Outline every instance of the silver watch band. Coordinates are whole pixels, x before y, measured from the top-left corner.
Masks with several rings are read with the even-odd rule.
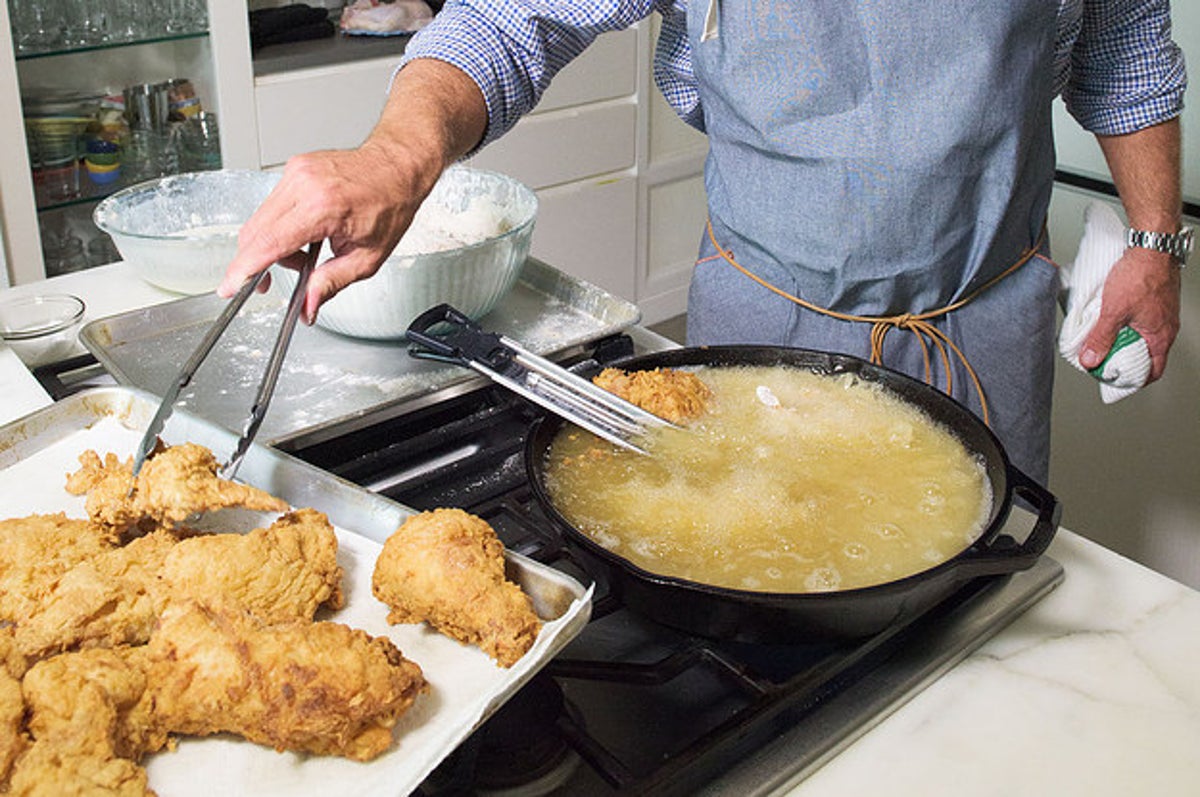
[[[1153,231],[1146,231],[1129,228],[1126,233],[1126,246],[1144,248],[1172,255],[1182,265],[1186,264],[1194,245],[1194,230],[1189,227],[1183,227],[1178,233],[1170,234]]]

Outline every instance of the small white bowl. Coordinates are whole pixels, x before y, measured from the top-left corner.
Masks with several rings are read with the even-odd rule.
[[[384,340],[403,338],[410,323],[421,313],[441,303],[448,303],[474,320],[486,314],[514,287],[529,251],[538,206],[536,194],[525,185],[506,175],[459,165],[447,169],[423,205],[416,221],[392,254],[372,277],[349,285],[320,307],[317,325],[351,337]],[[273,270],[273,281],[285,295],[290,295],[296,279],[295,271],[277,266]],[[447,246],[435,252],[423,247]],[[330,255],[327,249],[321,254],[322,261]]]
[[[205,293],[216,289],[236,251],[238,233],[242,224],[249,218],[279,181],[280,174],[247,170],[217,170],[173,175],[137,184],[109,196],[96,207],[93,216],[96,226],[111,236],[122,258],[147,282],[169,291],[186,294]]]
[[[18,356],[26,366],[32,368],[68,358],[74,353],[78,334],[85,312],[85,302],[73,295],[58,294],[21,297],[0,301],[0,337]]]

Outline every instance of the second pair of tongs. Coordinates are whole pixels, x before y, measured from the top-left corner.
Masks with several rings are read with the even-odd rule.
[[[623,448],[646,454],[638,439],[651,428],[673,426],[673,424],[597,386],[580,376],[523,348],[519,343],[499,334],[486,332],[464,314],[447,304],[442,304],[423,313],[411,323],[405,335],[414,345],[409,349],[411,356],[467,366],[561,417]]]
[[[255,437],[268,409],[299,315],[304,303],[307,285],[322,243],[314,241],[303,255],[296,284],[293,291],[263,377],[239,438],[227,463],[221,467],[220,476],[225,479],[233,478]],[[268,272],[263,271],[245,283],[229,301],[166,392],[136,451],[132,472],[135,479],[147,459],[155,450],[160,435],[182,390],[191,382],[194,375],[250,296],[255,292]]]

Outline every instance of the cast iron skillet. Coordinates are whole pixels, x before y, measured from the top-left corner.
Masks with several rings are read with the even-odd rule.
[[[606,571],[612,588],[629,608],[666,625],[711,638],[770,643],[868,636],[929,609],[973,579],[1001,577],[1031,567],[1048,547],[1058,527],[1062,507],[1052,494],[1011,465],[996,437],[976,416],[940,391],[907,376],[853,357],[794,348],[739,346],[677,349],[623,360],[613,365],[630,371],[660,367],[753,365],[798,367],[825,374],[852,373],[883,386],[945,426],[984,461],[994,498],[991,516],[976,541],[950,560],[908,577],[881,585],[821,593],[769,593],[732,589],[648,572],[594,542],[559,513],[546,488],[544,466],[549,445],[565,420],[548,415],[535,422],[526,443],[526,469],[534,495],[569,544],[583,551]],[[1018,495],[1037,512],[1035,524],[1022,543],[1000,532]],[[591,377],[600,368],[582,369],[581,375]]]

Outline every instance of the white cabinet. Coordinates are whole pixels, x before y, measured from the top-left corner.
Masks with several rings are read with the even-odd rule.
[[[532,255],[574,276],[597,285],[614,294],[631,299],[636,296],[637,282],[634,266],[637,262],[636,231],[637,219],[637,182],[630,173],[619,177],[579,181],[538,191],[539,211],[533,239]]]
[[[282,166],[291,156],[320,149],[346,149],[358,146],[374,126],[386,101],[390,75],[396,66],[392,60],[371,60],[341,65],[285,72],[255,78],[258,157],[263,168]]]
[[[603,36],[557,76],[537,108],[511,132],[473,157],[472,164],[511,174],[536,189],[543,204],[533,244],[533,255],[640,304],[649,323],[684,311],[687,286],[705,213],[701,178],[705,149],[704,137],[680,123],[653,88],[651,63],[654,40],[652,23]],[[0,125],[5,141],[23,141],[20,90],[29,81],[46,79],[69,88],[90,80],[102,87],[146,74],[148,80],[185,75],[195,80],[207,106],[219,114],[223,164],[230,168],[281,168],[292,155],[319,149],[357,147],[373,127],[386,100],[389,78],[401,55],[403,42],[330,40],[268,47],[251,59],[246,5],[209,0],[210,34],[181,42],[165,42],[47,59],[42,63],[14,62],[10,41],[0,59]],[[37,209],[30,182],[29,162],[22,147],[7,147],[0,155],[0,215],[9,281],[19,283],[44,278]]]
[[[249,42],[245,6],[213,1],[206,6],[211,34],[194,26],[184,30],[171,30],[165,21],[131,41],[99,41],[58,45],[51,51],[19,51],[13,39],[7,4],[0,6],[0,130],[7,145],[0,152],[0,221],[6,266],[6,281],[11,284],[28,283],[49,276],[43,250],[53,236],[75,237],[81,242],[107,243],[90,223],[91,209],[104,196],[123,186],[124,181],[105,183],[89,180],[86,171],[80,175],[79,194],[49,197],[35,189],[33,164],[27,146],[22,97],[55,93],[119,94],[126,86],[187,78],[206,110],[214,112],[221,123],[236,117],[241,84],[249,90]],[[222,150],[238,150],[237,146],[225,147],[238,127],[234,124],[231,130],[221,129]],[[99,247],[83,261],[91,266],[105,261]],[[164,8],[147,0],[145,10]]]

